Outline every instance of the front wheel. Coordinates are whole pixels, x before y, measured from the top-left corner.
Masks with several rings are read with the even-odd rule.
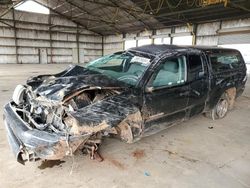
[[[225,117],[229,109],[229,100],[226,94],[224,93],[219,100],[216,106],[210,111],[206,113],[206,116],[212,118],[213,120],[217,119],[221,119]]]

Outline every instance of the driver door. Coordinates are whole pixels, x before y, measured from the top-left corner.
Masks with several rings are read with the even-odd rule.
[[[145,134],[147,135],[152,134],[166,128],[173,123],[184,120],[186,114],[186,110],[188,102],[188,97],[190,88],[187,82],[187,70],[186,55],[179,55],[181,56],[166,58],[161,60],[158,67],[151,77],[146,87],[145,96],[145,105],[148,113],[148,118],[145,124]]]

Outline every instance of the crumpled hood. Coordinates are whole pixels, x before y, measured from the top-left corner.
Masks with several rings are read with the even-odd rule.
[[[115,87],[120,88],[129,87],[125,83],[112,79],[106,76],[89,70],[83,67],[77,66],[71,66],[70,68],[58,74],[54,75],[44,75],[38,76],[28,80],[27,84],[32,86],[36,94],[43,96],[51,100],[58,101],[63,101],[64,97],[79,90],[91,87],[106,88]],[[35,82],[36,86],[33,86]]]

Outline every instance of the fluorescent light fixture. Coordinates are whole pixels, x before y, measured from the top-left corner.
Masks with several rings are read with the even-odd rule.
[[[44,14],[48,14],[50,13],[49,9],[43,6],[38,3],[31,0],[27,0],[29,1],[22,2],[20,3],[16,6],[15,7],[16,10],[29,12],[38,13]]]

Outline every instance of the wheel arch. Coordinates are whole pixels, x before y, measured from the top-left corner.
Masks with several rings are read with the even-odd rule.
[[[218,103],[220,99],[223,95],[223,93],[224,95],[225,93],[229,100],[229,109],[232,109],[233,107],[236,96],[236,92],[237,90],[235,85],[231,85],[231,84],[226,87],[225,87],[222,89],[217,90],[211,97],[210,95],[210,101],[209,110],[213,109]]]

